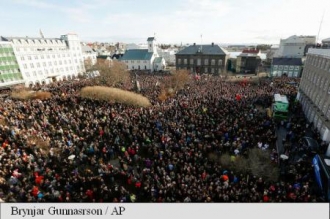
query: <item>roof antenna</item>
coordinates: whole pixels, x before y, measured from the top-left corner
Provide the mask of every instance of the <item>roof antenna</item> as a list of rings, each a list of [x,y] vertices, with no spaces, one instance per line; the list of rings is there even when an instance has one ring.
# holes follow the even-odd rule
[[[317,43],[318,43],[320,31],[321,31],[321,27],[323,22],[325,11],[324,9],[323,13],[319,28],[317,37],[316,42]]]

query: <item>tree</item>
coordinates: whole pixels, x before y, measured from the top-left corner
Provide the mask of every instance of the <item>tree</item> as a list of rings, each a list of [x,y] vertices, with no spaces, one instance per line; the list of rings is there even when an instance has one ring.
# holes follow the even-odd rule
[[[87,72],[92,69],[93,65],[92,60],[89,56],[88,58],[84,60],[84,63],[86,71]]]
[[[173,74],[171,80],[171,88],[175,91],[181,90],[188,82],[190,78],[188,70],[182,69],[180,70],[178,70],[174,73]]]
[[[102,63],[98,63],[92,67],[92,71],[93,70],[99,71],[100,76],[95,78],[95,83],[99,85],[112,86],[116,86],[122,83],[126,82],[130,79],[130,75],[124,63],[114,60],[113,60],[111,64],[110,66],[110,64],[106,62]]]

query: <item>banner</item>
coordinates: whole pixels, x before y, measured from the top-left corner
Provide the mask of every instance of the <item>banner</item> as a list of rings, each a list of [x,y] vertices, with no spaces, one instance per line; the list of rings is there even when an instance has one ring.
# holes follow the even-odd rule
[[[255,219],[291,218],[308,219],[312,218],[323,219],[329,219],[329,203],[297,204],[265,204],[217,203],[166,203],[132,203],[130,204],[118,203],[32,203],[0,203],[1,219],[17,219],[21,218],[27,219],[31,218],[36,219],[52,218],[67,219],[73,219],[110,218],[117,217],[123,219],[141,218],[145,219],[196,218],[220,218],[224,217],[232,219],[252,218]]]

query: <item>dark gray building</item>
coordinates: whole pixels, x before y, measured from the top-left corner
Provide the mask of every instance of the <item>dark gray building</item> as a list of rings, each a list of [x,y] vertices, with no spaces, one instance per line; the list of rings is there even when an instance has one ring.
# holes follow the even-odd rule
[[[237,55],[236,68],[236,72],[239,73],[258,73],[258,70],[261,63],[261,59],[258,55],[252,54],[243,53],[238,56]]]
[[[226,70],[226,66],[227,60],[229,56],[227,52],[219,46],[213,43],[210,45],[198,45],[194,44],[190,46],[185,48],[177,53],[176,54],[176,70],[183,69],[189,70],[192,73],[197,73],[201,74],[205,73],[218,75],[222,73]]]

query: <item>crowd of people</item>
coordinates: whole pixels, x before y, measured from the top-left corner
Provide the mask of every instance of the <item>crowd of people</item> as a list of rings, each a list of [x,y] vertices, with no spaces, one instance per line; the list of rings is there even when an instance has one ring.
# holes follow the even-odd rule
[[[227,168],[217,159],[210,159],[210,153],[217,158],[226,153],[234,157],[247,156],[251,148],[259,148],[272,155],[268,158],[273,160],[276,153],[276,134],[277,124],[264,110],[272,104],[273,93],[278,92],[288,95],[294,99],[297,91],[296,87],[287,85],[289,78],[261,79],[253,84],[250,79],[239,82],[227,82],[222,77],[203,76],[196,80],[192,79],[180,90],[165,100],[160,100],[161,85],[168,82],[170,75],[139,75],[138,79],[141,87],[140,93],[149,98],[153,106],[146,108],[133,107],[117,103],[85,99],[80,98],[79,89],[93,84],[92,80],[73,81],[49,84],[42,87],[52,92],[52,98],[45,100],[33,100],[23,101],[13,99],[9,96],[1,98],[0,108],[0,198],[6,202],[313,202],[322,201],[314,187],[314,177],[311,163],[303,161],[294,166],[293,177],[282,176],[278,181],[272,181],[251,173],[236,172]],[[306,126],[306,120],[303,116],[289,121],[293,130],[297,135],[291,140],[294,145],[299,145],[299,134]],[[297,115],[302,115],[301,108],[297,104],[294,109]],[[124,89],[133,90],[135,84],[125,84]]]

